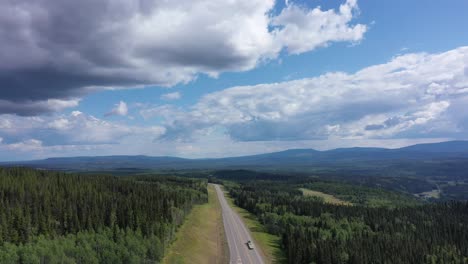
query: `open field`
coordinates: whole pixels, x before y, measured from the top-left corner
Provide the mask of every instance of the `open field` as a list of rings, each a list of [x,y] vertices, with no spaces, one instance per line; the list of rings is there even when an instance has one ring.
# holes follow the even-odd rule
[[[208,264],[227,263],[229,254],[225,238],[220,205],[213,186],[209,184],[208,191],[209,202],[207,204],[196,206],[189,215],[177,234],[175,241],[168,251],[162,262],[167,264],[182,263],[206,263]]]
[[[417,194],[417,197],[419,197],[427,199],[431,198],[435,199],[439,199],[440,197],[440,191],[439,189],[435,189],[431,191],[424,192]]]
[[[261,252],[264,257],[265,263],[286,263],[284,252],[280,249],[280,237],[267,233],[265,227],[258,221],[254,215],[250,213],[246,210],[239,207],[235,205],[231,197],[226,193],[225,194],[227,200],[229,204],[239,215],[243,221],[250,231],[253,238],[256,246],[261,249]]]
[[[333,204],[342,205],[352,205],[352,203],[345,201],[339,199],[332,195],[317,191],[315,191],[308,189],[304,188],[300,188],[304,195],[309,196],[315,196],[320,197],[324,199],[324,202]]]

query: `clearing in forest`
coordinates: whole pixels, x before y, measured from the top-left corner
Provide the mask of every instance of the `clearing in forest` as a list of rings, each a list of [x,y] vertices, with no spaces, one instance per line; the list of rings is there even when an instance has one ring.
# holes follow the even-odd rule
[[[304,195],[309,196],[314,196],[323,198],[324,202],[327,203],[341,205],[352,205],[352,203],[338,199],[338,198],[332,195],[321,192],[308,189],[304,188],[300,188]]]

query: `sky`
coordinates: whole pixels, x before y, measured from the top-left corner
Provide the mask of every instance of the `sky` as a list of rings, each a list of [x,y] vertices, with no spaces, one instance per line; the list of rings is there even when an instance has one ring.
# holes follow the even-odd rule
[[[468,139],[468,11],[468,0],[431,1],[421,0],[296,0],[281,1],[267,0],[61,0],[5,0],[0,2],[0,161],[23,160],[65,156],[132,155],[175,156],[194,158],[236,156],[299,148],[329,149],[341,147],[381,147],[394,148],[420,143]]]

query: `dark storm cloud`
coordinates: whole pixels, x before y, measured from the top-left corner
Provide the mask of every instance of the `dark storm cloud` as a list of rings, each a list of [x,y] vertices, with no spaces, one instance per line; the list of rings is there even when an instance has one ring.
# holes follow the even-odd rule
[[[14,102],[4,100],[0,100],[0,113],[9,114],[16,114],[20,116],[29,116],[47,113],[57,111],[69,107],[77,106],[79,101],[76,99],[69,100],[57,100],[35,101],[25,100]]]
[[[147,0],[117,1],[103,0],[65,1],[40,0],[36,1],[22,0],[7,0],[0,3],[0,100],[7,102],[0,106],[0,113],[17,113],[22,115],[37,114],[53,110],[43,105],[33,110],[35,104],[29,103],[54,99],[66,100],[82,96],[88,91],[87,87],[127,87],[145,85],[157,85],[168,86],[191,80],[199,72],[215,73],[225,70],[239,70],[253,67],[260,54],[250,53],[240,54],[237,47],[228,40],[231,32],[203,30],[211,22],[195,11],[191,14],[191,8],[198,4],[181,1],[177,4]],[[178,25],[167,22],[165,11],[170,16],[190,16]],[[21,109],[20,105],[28,101],[26,109]]]
[[[51,98],[63,98],[80,96],[84,95],[85,91],[84,87],[95,86],[130,85],[138,84],[138,80],[133,80],[117,76],[94,76],[89,74],[69,72],[64,72],[56,69],[48,68],[40,68],[42,69],[25,70],[21,70],[0,74],[0,82],[3,87],[9,87],[9,89],[2,89],[1,98],[13,101],[26,100],[41,100]]]

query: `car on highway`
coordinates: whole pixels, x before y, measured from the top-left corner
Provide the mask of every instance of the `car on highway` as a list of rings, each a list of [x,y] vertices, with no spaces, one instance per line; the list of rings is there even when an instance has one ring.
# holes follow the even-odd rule
[[[249,240],[247,243],[247,248],[248,246],[249,250],[253,250],[254,249],[254,245],[253,245],[252,241]]]

